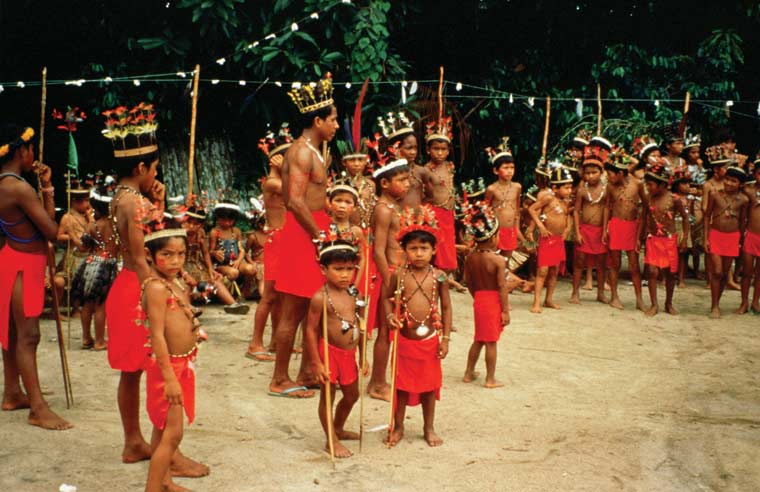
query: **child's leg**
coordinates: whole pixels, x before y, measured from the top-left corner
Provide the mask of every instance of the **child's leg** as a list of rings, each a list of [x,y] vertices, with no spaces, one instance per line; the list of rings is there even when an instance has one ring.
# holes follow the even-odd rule
[[[228,278],[229,280],[234,281],[240,276],[240,271],[234,267],[228,266],[218,266],[216,269],[218,272]]]
[[[557,284],[558,278],[558,266],[549,267],[548,272],[546,283],[547,288],[546,291],[546,296],[544,306],[556,309],[560,309],[560,306],[553,301],[553,294],[555,290]]]
[[[325,450],[329,453],[328,415],[325,395],[327,390],[325,385],[321,385],[320,396],[318,410],[319,419],[326,437]],[[353,453],[344,446],[342,444],[337,434],[336,421],[335,419],[333,420],[332,437],[335,457],[340,458],[349,458]],[[335,386],[331,384],[330,386],[331,402],[335,400]],[[329,416],[332,418],[333,409],[329,407]],[[345,418],[342,423],[343,425],[345,422]]]
[[[93,347],[94,350],[104,350],[107,346],[105,339],[106,320],[105,309],[105,303],[95,305],[94,319],[95,335],[95,339]]]
[[[585,269],[586,273],[585,280],[583,288],[583,290],[592,290],[593,288],[593,267],[589,267]]]
[[[586,254],[576,249],[575,253],[576,257],[575,268],[573,269],[572,284],[572,293],[569,302],[575,304],[580,304],[579,292],[581,280],[585,266],[586,260]]]
[[[646,311],[646,315],[651,316],[656,315],[659,309],[657,295],[657,290],[658,284],[657,280],[660,272],[660,268],[650,264],[647,265],[648,279],[648,289],[650,297],[650,308]]]
[[[673,305],[673,300],[676,281],[676,274],[671,272],[669,268],[665,268],[664,271],[666,286],[666,290],[665,311],[669,314],[674,315],[678,314],[676,310]]]
[[[335,409],[334,430],[338,438],[342,440],[359,440],[359,433],[347,431],[344,428],[349,415],[359,397],[359,389],[358,380],[346,386],[341,385],[342,397],[338,402]]]
[[[219,302],[224,305],[230,305],[235,303],[235,300],[233,296],[227,288],[222,281],[219,280],[214,282],[214,287],[216,291],[216,296]]]
[[[126,372],[121,371],[117,397],[120,415],[123,427],[125,442],[122,454],[122,462],[129,463],[150,459],[151,455],[150,447],[143,437],[140,426],[140,384],[142,371]]]
[[[754,257],[744,251],[741,258],[743,263],[743,268],[744,274],[741,280],[741,304],[735,313],[740,314],[745,314],[749,309],[749,291],[751,282],[752,282],[754,270]]]
[[[723,262],[721,257],[713,253],[709,253],[709,260],[710,266],[709,271],[710,275],[711,303],[711,317],[716,318],[720,317],[719,301],[722,293],[723,281]]]
[[[754,257],[754,277],[753,296],[751,306],[755,313],[760,313],[760,258]]]
[[[633,250],[627,252],[629,263],[629,268],[636,298],[637,309],[645,311],[645,309],[642,294],[642,280],[639,264],[639,255],[637,251]]]
[[[596,255],[597,279],[597,301],[606,304],[610,302],[605,295],[606,273],[607,254]]]
[[[368,395],[373,398],[387,401],[391,400],[390,387],[387,382],[386,377],[390,348],[388,328],[386,322],[386,315],[381,303],[378,307],[376,316],[377,336],[374,344],[373,351],[372,373],[367,388]]]
[[[685,275],[687,267],[688,259],[689,255],[688,251],[681,253],[680,251],[679,254],[678,279],[678,287],[681,288],[685,287]]]
[[[268,350],[271,352],[276,352],[276,333],[275,329],[279,324],[281,309],[281,298],[280,294],[275,291],[275,299],[274,304],[272,308],[271,315],[271,323],[270,338],[268,346]]]
[[[244,260],[240,263],[239,269],[240,275],[246,277],[256,277],[256,266]]]
[[[443,444],[443,440],[436,435],[434,428],[434,420],[436,397],[436,392],[434,391],[420,394],[420,399],[423,411],[424,431],[424,438],[430,447],[436,447]]]
[[[409,395],[404,391],[397,390],[396,395],[396,409],[394,415],[394,422],[393,431],[385,442],[394,447],[404,437],[404,425],[405,413]]]
[[[609,254],[611,259],[611,267],[609,271],[609,278],[611,294],[610,305],[618,309],[624,309],[618,295],[618,284],[619,272],[621,265],[621,252],[616,250],[611,250]]]
[[[549,267],[540,267],[537,271],[534,292],[534,300],[533,305],[530,310],[533,313],[541,313],[540,298],[544,284],[545,284],[549,270]]]
[[[162,431],[154,427],[153,434],[151,441],[152,451],[145,492],[160,492],[174,486],[171,479],[170,467],[172,459],[183,437],[183,406],[178,404],[169,405],[167,415],[165,429]]]
[[[20,383],[20,374],[16,362],[14,353],[3,349],[2,352],[3,363],[4,385],[2,403],[2,411],[8,411],[29,408],[29,401],[26,395],[22,390]],[[15,346],[15,340],[9,340],[9,347]],[[13,332],[9,332],[9,337],[15,337]]]
[[[82,339],[82,347],[87,349],[92,348],[94,342],[93,341],[92,335],[90,330],[94,311],[94,302],[86,302],[83,307],[81,313],[81,323],[83,332]]]
[[[484,344],[486,348],[485,358],[487,374],[485,384],[485,388],[495,388],[504,386],[503,384],[495,379],[495,372],[497,357],[497,342],[488,342]]]
[[[484,344],[481,342],[474,341],[469,349],[466,370],[463,379],[463,381],[467,383],[471,382],[476,379],[480,374],[474,370]]]
[[[263,345],[263,336],[267,322],[275,302],[276,296],[274,289],[274,281],[266,281],[264,284],[264,289],[262,297],[257,306],[254,317],[254,328],[251,341],[248,348],[246,355],[262,361],[273,361],[274,357],[266,353],[267,351]]]

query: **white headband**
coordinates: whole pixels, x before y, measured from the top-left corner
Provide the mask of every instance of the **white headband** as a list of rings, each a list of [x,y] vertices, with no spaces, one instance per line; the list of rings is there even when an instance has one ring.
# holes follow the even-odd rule
[[[386,165],[379,168],[373,172],[372,176],[375,178],[395,168],[404,166],[408,165],[408,161],[405,159],[400,159],[393,161]]]

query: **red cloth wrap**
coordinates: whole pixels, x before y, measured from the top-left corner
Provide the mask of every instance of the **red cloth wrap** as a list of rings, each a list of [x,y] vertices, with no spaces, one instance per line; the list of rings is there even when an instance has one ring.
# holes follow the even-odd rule
[[[263,249],[264,273],[264,281],[277,281],[280,249],[279,238],[282,230],[274,230],[269,233]]]
[[[437,243],[436,245],[435,266],[446,271],[457,270],[457,259],[455,241],[455,232],[454,211],[434,206],[431,207],[435,214],[438,230],[436,236]]]
[[[577,250],[589,255],[599,255],[607,253],[607,247],[602,241],[603,229],[601,226],[597,226],[581,223],[579,228],[583,242],[581,245],[577,245]]]
[[[438,337],[434,335],[424,340],[415,340],[407,338],[398,333],[396,389],[409,393],[407,406],[414,406],[420,403],[420,394],[436,391],[436,399],[440,399],[440,390],[442,383],[441,359],[438,358],[439,342]]]
[[[275,288],[279,292],[305,298],[311,298],[325,280],[321,272],[316,256],[316,249],[311,236],[298,222],[292,212],[288,211],[286,215],[286,221],[279,238],[279,253],[280,257]],[[324,210],[318,211],[312,211],[312,216],[319,230],[327,230],[331,220]]]
[[[518,235],[517,226],[511,227],[499,227],[499,241],[498,248],[502,251],[514,251],[517,247]]]
[[[358,380],[358,371],[356,359],[357,349],[346,350],[327,343],[329,360],[330,380],[332,384],[338,383],[342,386],[347,386]],[[325,340],[321,338],[318,351],[320,360],[324,365],[324,350]]]
[[[735,257],[739,257],[739,252],[740,232],[738,231],[727,233],[711,228],[709,234],[709,253],[719,255],[717,256]]]
[[[608,223],[609,249],[617,251],[632,251],[636,249],[638,221],[634,220],[630,221],[620,219],[616,217],[612,217]]]
[[[744,253],[757,257],[760,257],[760,234],[749,231],[747,231],[744,239],[743,250]]]
[[[479,342],[498,342],[503,329],[501,322],[501,315],[502,309],[499,291],[489,290],[480,290],[475,292],[473,305],[475,329],[474,337],[474,341]]]
[[[109,292],[105,303],[106,323],[108,335],[108,358],[110,366],[114,369],[126,372],[133,372],[144,369],[150,352],[147,345],[149,333],[147,327],[136,324],[136,320],[140,317],[141,290],[137,273],[124,267],[118,274]]]
[[[553,235],[555,236],[541,237],[539,240],[537,257],[538,267],[550,267],[559,266],[566,259],[564,239],[561,235]]]
[[[26,318],[38,318],[42,312],[44,304],[45,280],[45,269],[47,262],[47,257],[43,252],[31,253],[21,252],[12,248],[6,243],[0,251],[0,344],[4,349],[9,350],[9,324],[11,309],[11,301],[14,284],[19,273],[21,273],[23,310]]]
[[[159,363],[151,357],[146,365],[146,406],[149,417],[154,426],[159,429],[165,429],[167,414],[170,406],[165,396],[165,382]],[[183,406],[189,425],[194,421],[195,413],[195,369],[194,365],[195,351],[188,357],[170,357],[170,362],[175,375],[180,385],[182,393]]]
[[[661,236],[649,236],[646,241],[645,248],[645,254],[644,263],[650,265],[660,268],[665,268],[669,267],[672,273],[678,272],[678,249],[677,236],[673,235],[669,237]]]

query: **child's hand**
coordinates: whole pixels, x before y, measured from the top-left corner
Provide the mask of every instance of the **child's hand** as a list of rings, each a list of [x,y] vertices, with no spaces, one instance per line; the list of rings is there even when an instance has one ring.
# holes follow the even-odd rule
[[[165,397],[170,405],[181,405],[183,400],[181,387],[178,381],[175,379],[174,381],[170,381],[166,382],[165,387]]]
[[[542,224],[539,228],[539,230],[541,237],[550,237],[551,235],[551,234]]]
[[[216,271],[212,271],[212,275],[211,276],[213,281],[221,281],[223,278],[222,274]]]
[[[51,183],[52,171],[50,167],[38,161],[35,161],[33,169],[38,175],[40,179],[40,182],[43,187],[49,187]]]
[[[510,311],[506,310],[501,312],[501,322],[502,326],[506,326],[510,324],[510,317],[509,312]]]
[[[582,246],[584,243],[584,241],[582,236],[580,233],[576,232],[575,239],[575,241],[578,246]]]
[[[364,377],[368,376],[370,371],[370,367],[368,361],[365,360],[362,369],[362,373]]]
[[[687,239],[685,235],[681,240],[679,244],[679,251],[681,252],[685,252],[687,249]]]
[[[387,316],[388,323],[390,327],[390,328],[397,329],[402,329],[403,327],[400,321],[396,318],[395,314],[391,314]]]
[[[609,237],[608,232],[605,228],[603,231],[602,238],[602,243],[606,245],[608,242]]]
[[[213,252],[214,259],[218,262],[223,262],[224,260],[224,251],[222,250],[217,250]]]
[[[446,337],[440,341],[439,347],[439,351],[438,355],[439,359],[443,359],[447,356],[449,349],[449,341]]]
[[[330,373],[326,369],[324,365],[320,362],[313,362],[312,365],[312,372],[320,384],[324,385],[328,382],[330,377]]]
[[[640,253],[641,251],[641,239],[639,238],[637,238],[635,246],[635,249],[636,253]]]
[[[154,180],[153,184],[149,190],[148,195],[153,202],[157,202],[163,204],[165,196],[165,187],[159,180]]]

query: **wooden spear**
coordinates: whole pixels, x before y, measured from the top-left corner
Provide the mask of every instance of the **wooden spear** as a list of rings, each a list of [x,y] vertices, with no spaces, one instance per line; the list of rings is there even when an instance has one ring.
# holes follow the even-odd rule
[[[196,132],[197,105],[198,95],[198,89],[200,66],[197,64],[195,68],[193,85],[192,104],[189,151],[188,166],[188,190],[186,200],[189,200],[193,193],[194,169],[195,136]]]
[[[602,132],[602,109],[601,90],[601,86],[598,82],[597,87],[597,98],[598,112],[597,135],[601,136]]]
[[[325,382],[325,417],[327,422],[328,446],[330,454],[330,458],[334,469],[335,467],[335,456],[334,449],[333,428],[332,399],[330,375],[329,349],[328,346],[328,331],[327,308],[327,287],[326,285],[323,294],[322,322],[323,334],[323,346],[324,364],[325,370],[328,374],[328,378]]]
[[[400,329],[394,329],[391,358],[391,394],[388,431],[387,448],[390,449],[391,445],[391,438],[395,428],[396,383],[397,364],[398,354],[398,342]],[[396,283],[396,289],[394,295],[394,314],[396,319],[400,321],[401,315],[401,288],[400,283],[401,275],[405,273],[405,269],[399,268],[395,271],[397,276]]]
[[[46,103],[47,89],[46,85],[47,79],[47,71],[46,67],[43,67],[42,72],[41,104],[40,119],[40,128],[39,143],[38,158],[39,162],[44,163],[44,135],[46,115]],[[38,194],[41,204],[43,201],[39,173],[37,176]]]
[[[549,129],[550,122],[551,104],[551,100],[550,96],[547,96],[546,101],[546,108],[545,123],[543,139],[542,148],[542,160],[544,163],[546,162],[547,148]]]
[[[359,438],[359,452],[362,453],[362,448],[364,428],[364,388],[365,382],[364,367],[366,359],[369,314],[370,310],[371,302],[369,290],[369,262],[370,248],[369,233],[367,236],[365,254],[364,283],[365,302],[364,311],[361,321],[360,329],[362,336],[361,344],[360,371],[359,394],[360,392],[360,415]]]

